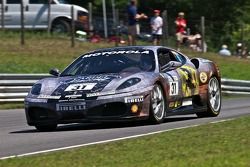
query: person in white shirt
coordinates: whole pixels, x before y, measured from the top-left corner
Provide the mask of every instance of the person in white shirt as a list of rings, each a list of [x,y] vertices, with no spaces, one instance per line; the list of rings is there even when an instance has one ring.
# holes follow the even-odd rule
[[[159,45],[160,43],[160,42],[162,35],[163,20],[161,16],[160,15],[160,10],[154,10],[154,17],[150,19],[152,20],[150,22],[151,26],[153,39],[153,44],[155,45]]]
[[[231,56],[231,53],[228,49],[227,45],[222,45],[222,47],[220,51],[219,52],[220,55],[225,56]]]

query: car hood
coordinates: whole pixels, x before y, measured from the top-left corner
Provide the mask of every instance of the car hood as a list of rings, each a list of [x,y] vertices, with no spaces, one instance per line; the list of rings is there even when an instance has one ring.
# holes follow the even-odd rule
[[[152,72],[138,72],[140,73],[136,73],[104,74],[95,75],[77,76],[70,76],[54,78],[48,78],[41,80],[35,84],[42,84],[40,94],[45,95],[50,95],[55,96],[66,97],[70,95],[78,96],[89,93],[106,92],[116,91],[117,92],[131,91],[145,87],[150,84],[150,82],[146,82],[146,80],[150,80],[154,75],[152,75]],[[119,86],[130,78],[139,78],[144,81],[135,85],[123,90],[117,91],[116,90]]]

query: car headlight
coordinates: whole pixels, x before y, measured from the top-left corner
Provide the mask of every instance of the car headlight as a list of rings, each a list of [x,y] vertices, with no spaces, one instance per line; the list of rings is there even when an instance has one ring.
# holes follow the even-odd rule
[[[31,93],[33,95],[39,95],[41,90],[41,86],[43,85],[40,84],[36,84],[32,86]]]
[[[142,80],[139,78],[131,78],[121,84],[117,89],[118,90],[127,88],[136,84],[140,82]]]

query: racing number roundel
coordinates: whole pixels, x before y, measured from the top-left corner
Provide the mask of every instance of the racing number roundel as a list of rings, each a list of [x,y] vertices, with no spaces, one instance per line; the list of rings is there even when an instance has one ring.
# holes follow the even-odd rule
[[[205,72],[201,72],[200,75],[200,81],[203,83],[207,82],[207,78],[208,78],[206,73]]]
[[[174,82],[170,82],[170,94],[169,92],[170,96],[178,95],[178,81]]]

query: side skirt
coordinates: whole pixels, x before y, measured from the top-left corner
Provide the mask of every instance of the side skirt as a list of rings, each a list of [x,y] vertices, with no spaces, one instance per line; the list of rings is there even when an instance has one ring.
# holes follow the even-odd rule
[[[192,106],[188,106],[177,108],[179,109],[172,110],[168,112],[167,112],[165,116],[168,117],[166,116],[181,115],[194,114],[198,112],[203,112],[207,111],[207,106],[204,106],[195,108],[191,105]]]

